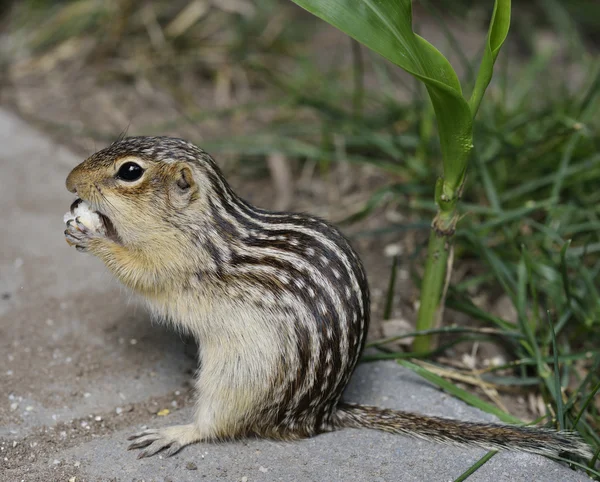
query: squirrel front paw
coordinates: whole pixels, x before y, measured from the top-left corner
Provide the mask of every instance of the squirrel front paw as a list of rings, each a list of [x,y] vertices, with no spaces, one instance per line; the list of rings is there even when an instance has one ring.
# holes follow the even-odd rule
[[[66,224],[67,228],[64,233],[67,243],[72,246],[75,246],[78,251],[86,252],[89,248],[91,240],[102,235],[90,229],[82,223],[78,216],[77,218],[68,220]]]
[[[78,199],[72,205],[70,211],[65,214],[64,218],[67,228],[64,232],[67,243],[72,246],[75,246],[78,251],[88,251],[92,240],[106,237],[106,230],[100,217],[97,213],[91,210],[88,204],[80,199]]]

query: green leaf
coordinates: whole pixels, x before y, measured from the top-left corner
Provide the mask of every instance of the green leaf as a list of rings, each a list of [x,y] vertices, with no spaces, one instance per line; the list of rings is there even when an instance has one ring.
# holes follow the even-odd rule
[[[457,75],[448,61],[434,46],[413,32],[411,0],[293,0],[298,5],[334,26],[381,55],[424,82],[432,101],[436,115],[444,164],[444,185],[442,202],[455,202],[457,191],[464,179],[468,158],[472,148],[472,121],[471,110],[463,95]]]
[[[488,32],[487,39],[483,56],[474,88],[469,103],[474,118],[478,110],[485,91],[491,80],[493,72],[493,67],[501,47],[507,37],[510,25],[511,9],[511,0],[496,0]]]

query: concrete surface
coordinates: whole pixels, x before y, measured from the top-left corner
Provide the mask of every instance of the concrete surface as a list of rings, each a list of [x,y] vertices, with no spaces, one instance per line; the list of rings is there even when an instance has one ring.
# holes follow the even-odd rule
[[[367,430],[346,430],[292,443],[253,440],[223,444],[199,444],[188,447],[174,457],[136,460],[136,452],[126,452],[127,436],[145,426],[159,426],[189,421],[192,404],[188,383],[194,367],[193,360],[184,354],[184,343],[178,335],[153,322],[110,277],[99,261],[69,248],[63,238],[62,216],[73,199],[64,187],[64,178],[80,160],[11,114],[0,109],[0,231],[0,480],[51,481],[175,481],[214,480],[251,481],[452,481],[486,453],[482,450],[450,447]],[[438,391],[423,380],[391,362],[361,365],[345,398],[349,400],[470,420],[494,419]],[[590,479],[550,460],[528,454],[502,453],[495,456],[469,479],[479,481],[581,481]]]

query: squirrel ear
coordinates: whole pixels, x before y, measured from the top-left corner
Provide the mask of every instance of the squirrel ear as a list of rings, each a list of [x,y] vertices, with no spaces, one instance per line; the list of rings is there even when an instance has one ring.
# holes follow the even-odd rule
[[[183,206],[188,204],[197,189],[197,184],[193,176],[193,172],[189,166],[185,164],[179,164],[173,170],[173,186],[171,189],[171,199],[175,204]]]
[[[195,180],[194,182],[193,174],[190,168],[186,165],[182,165],[179,169],[177,174],[176,185],[182,192],[186,192],[196,185]]]

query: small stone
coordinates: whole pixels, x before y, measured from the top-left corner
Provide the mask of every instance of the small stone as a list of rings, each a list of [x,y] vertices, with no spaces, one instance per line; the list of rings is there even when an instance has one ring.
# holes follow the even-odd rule
[[[58,465],[62,462],[60,460],[56,459],[54,459],[53,462],[54,465]]]
[[[262,466],[260,466],[259,469],[259,471],[263,473],[267,473],[269,469]]]
[[[468,353],[464,353],[462,356],[462,362],[464,366],[468,369],[473,370],[476,368],[477,362],[476,357]]]
[[[74,467],[78,467],[82,464],[78,461],[77,461],[74,463]]]
[[[12,371],[14,370],[7,370],[6,373],[7,376],[12,376],[14,372]]]
[[[387,257],[393,257],[401,255],[403,252],[403,248],[401,244],[397,243],[393,243],[386,246],[385,245],[384,251],[384,255]]]
[[[76,482],[76,477],[71,477],[70,479],[69,477],[69,482]]]
[[[97,416],[93,419],[97,422],[98,422],[102,421],[102,417],[101,416]]]
[[[123,411],[124,410],[120,407],[117,407],[116,410],[115,409],[117,415],[121,415]]]
[[[10,404],[10,409],[11,411],[15,411],[18,407],[20,405],[16,402],[14,402]]]
[[[91,397],[91,393],[87,392],[86,392],[83,394],[84,398],[88,398]]]
[[[197,470],[197,465],[192,462],[187,462],[185,467],[186,467],[187,470]]]
[[[34,407],[32,406],[28,406],[24,409],[28,412],[30,412],[34,410]]]
[[[135,345],[137,344],[137,340],[135,339],[131,339],[130,342],[131,345]]]
[[[496,367],[501,366],[506,364],[507,360],[502,356],[500,354],[489,359],[485,359],[482,364],[486,367],[491,367],[489,366]]]
[[[382,326],[383,334],[385,338],[392,338],[396,336],[401,336],[414,331],[413,326],[405,319],[400,318],[396,319],[387,320],[383,321]],[[407,337],[405,338],[401,338],[391,343],[401,346],[411,345],[415,337]]]
[[[243,476],[241,479],[241,482],[246,482],[248,481],[248,477],[247,476]]]

